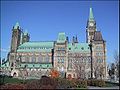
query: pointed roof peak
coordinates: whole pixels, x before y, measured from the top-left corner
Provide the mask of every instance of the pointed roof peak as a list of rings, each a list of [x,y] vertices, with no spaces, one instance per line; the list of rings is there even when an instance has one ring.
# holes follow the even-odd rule
[[[94,20],[93,12],[92,7],[90,7],[89,16],[89,20]]]
[[[25,35],[29,34],[28,33],[28,30],[26,28],[24,34]]]
[[[14,29],[19,29],[20,27],[18,22],[17,21],[14,27]]]
[[[57,43],[58,42],[65,42],[66,38],[65,32],[60,32],[58,35]]]

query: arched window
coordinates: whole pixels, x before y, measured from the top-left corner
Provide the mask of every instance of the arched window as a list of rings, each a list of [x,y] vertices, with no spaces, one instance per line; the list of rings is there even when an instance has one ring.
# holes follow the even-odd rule
[[[47,62],[49,62],[49,57],[50,56],[46,55],[45,60]]]
[[[69,68],[72,69],[72,59],[70,59],[69,62]]]
[[[36,61],[36,57],[33,55],[31,58],[32,62],[35,62]]]
[[[38,62],[42,62],[42,56],[41,53],[38,57]]]
[[[25,58],[25,62],[29,62],[29,58],[30,60],[29,56],[26,56]]]
[[[22,62],[25,62],[25,57],[23,55],[22,60]]]

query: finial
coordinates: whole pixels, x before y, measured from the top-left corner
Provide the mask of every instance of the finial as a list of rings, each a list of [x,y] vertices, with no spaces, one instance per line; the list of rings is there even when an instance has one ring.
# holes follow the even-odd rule
[[[93,12],[92,7],[90,7],[89,18],[89,20],[94,20]]]
[[[28,33],[28,30],[26,28],[24,34],[25,35],[29,34]]]
[[[14,29],[19,29],[20,27],[18,22],[17,21],[14,27]]]

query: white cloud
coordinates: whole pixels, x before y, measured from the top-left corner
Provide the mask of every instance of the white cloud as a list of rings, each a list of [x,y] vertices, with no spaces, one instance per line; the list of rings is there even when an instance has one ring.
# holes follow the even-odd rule
[[[0,52],[8,52],[8,49],[4,49],[0,48]]]

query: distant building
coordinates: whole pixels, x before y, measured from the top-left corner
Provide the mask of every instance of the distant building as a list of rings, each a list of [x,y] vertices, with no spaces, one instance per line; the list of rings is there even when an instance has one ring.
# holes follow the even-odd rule
[[[18,23],[13,27],[12,31],[11,48],[8,56],[9,68],[11,75],[17,75],[19,78],[24,70],[27,72],[27,77],[41,77],[41,75],[49,75],[50,70],[53,68],[59,71],[64,78],[64,76],[66,77],[70,76],[73,78],[90,78],[91,76],[91,54],[89,45],[91,42],[92,46],[92,50],[93,66],[93,77],[98,79],[101,78],[106,78],[107,71],[106,62],[106,41],[104,40],[100,31],[97,31],[96,26],[96,22],[93,16],[92,8],[90,8],[89,18],[87,22],[86,31],[86,42],[84,43],[79,43],[76,35],[70,43],[64,32],[58,34],[58,39],[55,41],[29,41],[30,39],[30,35],[26,32],[22,32],[21,28]]]

